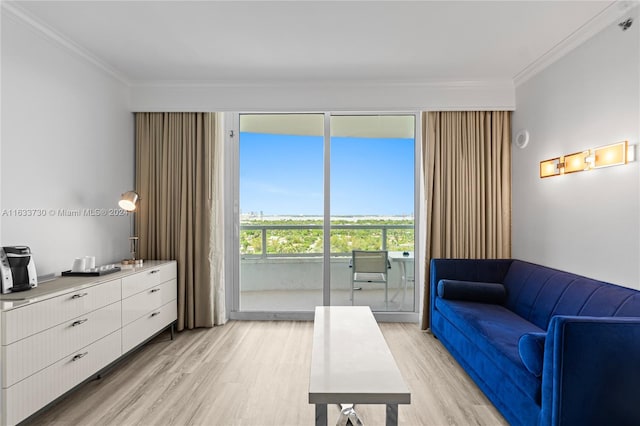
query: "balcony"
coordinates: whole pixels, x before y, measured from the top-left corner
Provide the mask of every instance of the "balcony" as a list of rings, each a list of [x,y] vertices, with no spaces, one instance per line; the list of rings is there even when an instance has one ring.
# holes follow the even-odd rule
[[[240,311],[313,311],[315,306],[322,305],[323,257],[322,225],[309,223],[303,224],[262,224],[241,225]],[[330,268],[331,278],[331,305],[351,305],[350,296],[351,271],[349,264],[351,258],[350,247],[367,250],[387,250],[391,252],[413,251],[414,224],[336,224],[331,226],[331,245],[336,252],[331,254]],[[365,285],[354,293],[355,304],[371,306],[373,311],[414,312],[414,269],[412,260],[392,259],[389,274],[388,303],[384,304],[384,284]]]

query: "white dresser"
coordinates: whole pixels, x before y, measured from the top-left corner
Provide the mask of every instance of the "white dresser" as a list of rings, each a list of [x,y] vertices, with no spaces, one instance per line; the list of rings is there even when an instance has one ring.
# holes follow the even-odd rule
[[[115,273],[97,277],[64,277],[45,283],[29,291],[0,296],[0,425],[13,425],[23,420],[175,322],[177,318],[177,269],[175,261],[146,261],[144,266],[127,269]]]

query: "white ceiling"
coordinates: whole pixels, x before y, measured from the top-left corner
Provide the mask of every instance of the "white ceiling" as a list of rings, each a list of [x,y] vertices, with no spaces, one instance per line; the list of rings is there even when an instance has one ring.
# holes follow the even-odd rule
[[[620,7],[610,1],[242,1],[22,1],[10,3],[33,21],[67,39],[105,64],[130,83],[181,82],[244,84],[256,82],[357,81],[413,82],[511,80],[541,57],[611,8]]]

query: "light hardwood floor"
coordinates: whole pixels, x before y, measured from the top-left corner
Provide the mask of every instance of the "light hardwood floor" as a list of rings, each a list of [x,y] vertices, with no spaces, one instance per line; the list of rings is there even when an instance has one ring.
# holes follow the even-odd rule
[[[308,403],[308,380],[313,329],[313,322],[285,321],[233,321],[223,326],[177,333],[173,342],[167,332],[158,336],[141,349],[129,356],[101,378],[82,385],[51,407],[28,420],[26,424],[88,425],[314,425],[314,406]],[[399,425],[503,425],[507,423],[439,342],[429,334],[422,332],[416,324],[380,323],[381,329],[412,394],[412,404],[399,406]],[[384,424],[385,410],[383,405],[360,405],[356,408],[365,425]],[[329,419],[338,419],[339,409],[330,406]]]

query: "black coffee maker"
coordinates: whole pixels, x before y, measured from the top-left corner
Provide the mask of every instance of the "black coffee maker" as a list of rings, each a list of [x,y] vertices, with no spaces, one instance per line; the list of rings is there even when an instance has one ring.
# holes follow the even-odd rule
[[[5,246],[0,249],[0,270],[2,282],[2,294],[7,293],[28,290],[37,286],[37,278],[34,260],[30,248],[25,246]]]

